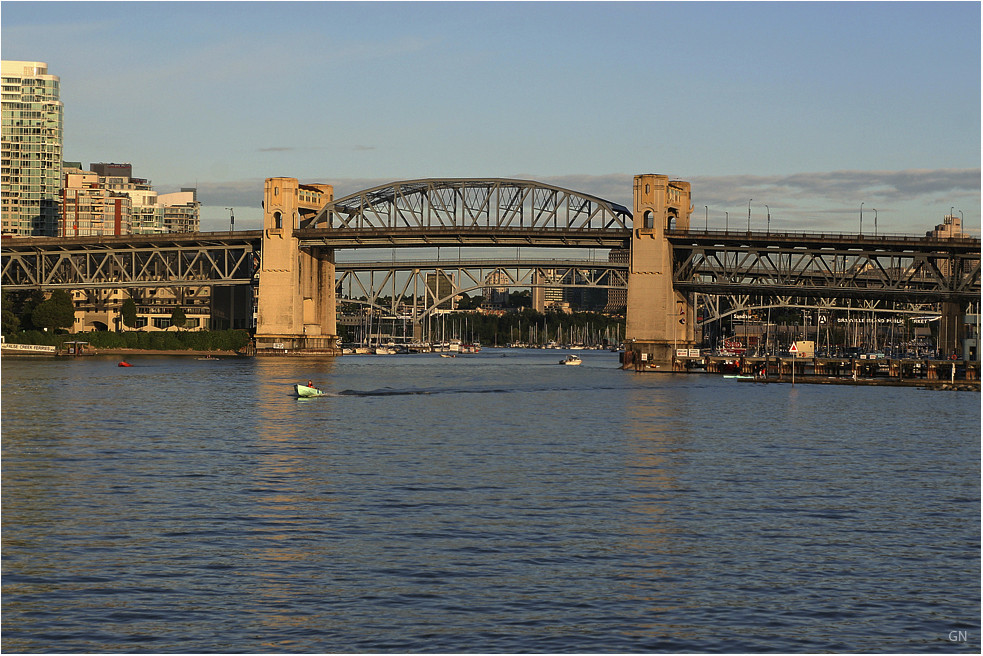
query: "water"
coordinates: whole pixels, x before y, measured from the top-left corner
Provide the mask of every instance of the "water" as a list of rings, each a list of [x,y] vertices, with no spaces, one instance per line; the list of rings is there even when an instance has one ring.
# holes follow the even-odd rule
[[[558,367],[563,352],[486,349],[476,356],[354,356],[331,360],[256,359],[211,361],[140,355],[127,370],[110,358],[2,360],[2,649],[7,652],[354,652],[980,651],[980,396],[899,388],[756,384],[712,377],[619,372],[610,352],[583,352],[583,367]],[[330,392],[327,398],[295,399],[290,385],[312,378]]]

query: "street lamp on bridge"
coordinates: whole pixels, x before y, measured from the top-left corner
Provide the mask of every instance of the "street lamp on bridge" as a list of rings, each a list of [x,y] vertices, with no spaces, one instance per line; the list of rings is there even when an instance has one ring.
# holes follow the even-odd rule
[[[729,212],[725,211],[725,232],[729,232]]]
[[[876,208],[872,208],[875,213],[874,226],[874,234],[876,237],[877,233],[877,216],[878,216]]]
[[[748,212],[748,224],[747,231],[750,232],[751,212],[751,201],[754,199],[749,199]]]
[[[864,203],[862,202],[861,201],[860,208],[860,233],[862,236],[862,231],[863,211],[863,207]]]
[[[766,204],[765,204],[767,212],[767,234],[770,234],[770,207]]]
[[[705,231],[708,231],[708,206],[705,206]]]
[[[229,207],[225,208],[230,212],[230,232],[231,234],[234,230],[234,212],[233,208]]]

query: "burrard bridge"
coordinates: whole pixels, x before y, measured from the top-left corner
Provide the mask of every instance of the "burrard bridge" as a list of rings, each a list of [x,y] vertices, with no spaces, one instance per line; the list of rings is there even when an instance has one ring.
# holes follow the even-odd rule
[[[187,305],[206,298],[213,318],[238,326],[251,326],[254,315],[257,351],[329,352],[336,347],[336,308],[339,300],[355,298],[389,312],[407,306],[417,327],[451,296],[486,287],[546,288],[574,286],[627,291],[627,337],[653,361],[668,361],[672,348],[695,345],[696,305],[703,305],[705,320],[714,321],[727,313],[761,307],[858,308],[874,312],[942,312],[952,329],[939,337],[954,352],[963,315],[980,313],[980,242],[979,238],[691,229],[690,184],[658,175],[641,175],[634,178],[633,209],[577,191],[531,181],[504,179],[435,179],[394,182],[335,200],[330,185],[303,185],[293,178],[270,178],[264,187],[264,229],[256,231],[103,237],[3,239],[2,285],[5,290],[67,289],[86,293],[92,306],[117,315],[122,290],[158,291]],[[488,257],[461,259],[459,249],[487,249]]]

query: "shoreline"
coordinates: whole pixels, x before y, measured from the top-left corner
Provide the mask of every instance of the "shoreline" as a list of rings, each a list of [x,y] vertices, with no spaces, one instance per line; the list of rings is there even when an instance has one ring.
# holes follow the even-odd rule
[[[73,354],[59,354],[60,357],[80,357],[101,356],[105,355],[114,356],[133,356],[137,355],[158,356],[198,356],[248,357],[231,350],[162,350],[142,349],[120,348],[108,348],[104,349],[92,349],[92,351],[77,355]]]
[[[954,391],[981,391],[981,381],[977,381],[938,379],[905,379],[901,380],[888,378],[860,378],[855,380],[851,378],[796,376],[794,382],[788,375],[781,379],[773,378],[745,378],[737,379],[737,382],[748,383],[782,384],[841,385],[893,387],[913,387],[922,389]]]

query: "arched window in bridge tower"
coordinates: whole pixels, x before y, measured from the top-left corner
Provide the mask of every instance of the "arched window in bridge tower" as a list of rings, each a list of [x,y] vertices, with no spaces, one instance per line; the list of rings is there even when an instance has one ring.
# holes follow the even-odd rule
[[[646,229],[654,229],[654,213],[650,210],[646,210],[643,215],[643,227]]]
[[[282,213],[278,211],[274,213],[274,224],[275,229],[282,229]]]
[[[671,230],[675,228],[675,224],[678,214],[675,210],[669,210],[668,215],[666,229]]]

